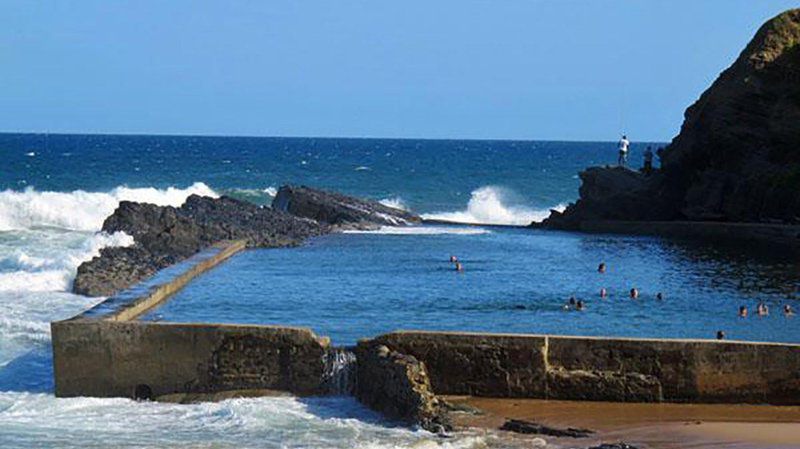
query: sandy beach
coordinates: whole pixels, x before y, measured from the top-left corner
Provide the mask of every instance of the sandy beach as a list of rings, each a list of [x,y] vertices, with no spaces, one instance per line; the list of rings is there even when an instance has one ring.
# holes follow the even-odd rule
[[[509,435],[513,439],[542,438],[550,444],[565,447],[589,447],[595,444],[625,442],[641,448],[662,449],[730,449],[779,449],[800,448],[800,407],[794,406],[781,407],[775,406],[715,404],[661,404],[554,401],[523,399],[500,399],[459,396],[446,398],[452,403],[481,410],[483,415],[455,414],[458,426],[497,429],[509,418],[528,420],[558,428],[586,428],[596,431],[595,437],[584,439],[556,438],[538,435],[527,436]]]

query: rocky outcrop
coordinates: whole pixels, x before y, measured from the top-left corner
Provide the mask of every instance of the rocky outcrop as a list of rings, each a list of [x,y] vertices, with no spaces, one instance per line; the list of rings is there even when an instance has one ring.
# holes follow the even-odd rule
[[[685,119],[679,134],[661,154],[661,170],[649,178],[642,176],[638,183],[631,183],[633,175],[620,168],[593,168],[582,173],[581,199],[561,213],[554,213],[543,225],[558,228],[573,228],[583,220],[673,220],[795,223],[800,221],[800,8],[779,15],[763,25],[737,59],[685,113]]]
[[[244,239],[252,247],[280,247],[297,245],[309,237],[329,232],[329,226],[282,212],[226,197],[213,198],[191,195],[181,208],[123,201],[111,216],[105,220],[102,230],[110,233],[121,231],[134,237],[135,245],[128,248],[108,248],[101,250],[100,256],[82,264],[78,269],[73,288],[74,293],[92,296],[109,296],[153,274],[157,271],[187,258],[213,243],[224,240]]]
[[[361,341],[357,347],[357,380],[356,397],[360,402],[392,419],[413,425],[417,425],[432,432],[439,433],[451,430],[452,428],[443,402],[435,396],[424,364],[414,357],[391,350],[386,346],[369,341]]]
[[[227,197],[212,198],[193,195],[179,208],[123,201],[105,221],[101,230],[110,233],[121,231],[134,237],[135,245],[128,248],[108,248],[101,250],[100,256],[82,264],[78,269],[73,288],[74,293],[92,296],[109,296],[153,274],[159,270],[178,262],[217,242],[225,240],[246,240],[248,247],[282,247],[298,245],[310,237],[345,229],[373,229],[386,225],[407,225],[421,222],[419,217],[406,211],[385,206],[380,203],[304,187],[283,186],[279,191],[273,208],[261,206]]]
[[[322,223],[327,223],[341,229],[373,229],[380,226],[393,226],[415,224],[421,223],[420,217],[407,211],[386,206],[377,202],[362,200],[336,193],[319,190],[303,186],[282,186],[271,204],[274,209],[284,211],[296,216],[312,219]]]

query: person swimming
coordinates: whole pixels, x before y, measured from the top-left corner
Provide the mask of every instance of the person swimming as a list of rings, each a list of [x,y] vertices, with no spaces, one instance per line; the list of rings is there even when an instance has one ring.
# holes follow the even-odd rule
[[[747,318],[748,314],[748,310],[746,306],[740,306],[738,316],[741,318]]]
[[[638,299],[639,295],[639,293],[638,289],[634,288],[631,288],[630,293],[630,298],[633,299]]]
[[[726,335],[724,331],[720,330],[718,330],[716,334],[717,341],[718,340],[722,340],[726,338]]]
[[[603,298],[607,297],[607,292],[606,288],[601,288],[600,291],[600,297]]]
[[[586,309],[582,300],[578,300],[576,306],[576,310],[578,311],[582,311]]]
[[[458,262],[458,258],[454,255],[451,255],[450,258],[450,262],[452,263],[456,263]]]
[[[455,271],[459,272],[463,272],[464,271],[463,266],[460,262],[455,262],[455,266],[454,267]]]
[[[795,314],[791,306],[792,305],[787,304],[785,306],[784,304],[783,312],[785,316],[791,316]]]
[[[603,262],[601,262],[598,266],[598,267],[597,271],[600,273],[605,273],[606,271],[606,264]]]
[[[658,292],[656,295],[656,299],[660,301],[663,300],[663,296],[661,292]]]
[[[763,302],[759,302],[757,306],[757,315],[762,316],[768,316],[769,314],[769,310],[767,305]]]
[[[576,308],[577,304],[577,300],[576,300],[575,296],[571,296],[568,301],[563,307],[564,310],[569,310],[573,308]]]

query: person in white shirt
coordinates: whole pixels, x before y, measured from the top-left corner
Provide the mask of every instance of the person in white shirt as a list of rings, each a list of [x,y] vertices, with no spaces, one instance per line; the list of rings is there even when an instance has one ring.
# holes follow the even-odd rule
[[[630,143],[626,135],[623,135],[619,143],[619,150],[618,165],[623,167],[626,165],[627,161],[628,152]]]

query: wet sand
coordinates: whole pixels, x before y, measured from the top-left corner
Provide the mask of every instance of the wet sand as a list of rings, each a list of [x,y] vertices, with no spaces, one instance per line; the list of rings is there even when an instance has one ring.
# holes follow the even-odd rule
[[[586,439],[555,438],[538,435],[529,436],[509,435],[513,439],[542,438],[550,444],[562,447],[588,447],[601,443],[625,442],[642,448],[667,449],[800,449],[800,406],[776,406],[713,404],[635,404],[596,402],[552,401],[524,399],[500,399],[453,396],[446,399],[454,404],[481,410],[484,414],[455,413],[455,419],[457,426],[497,429],[509,418],[528,420],[559,428],[571,427],[592,429],[597,432],[594,437]]]

